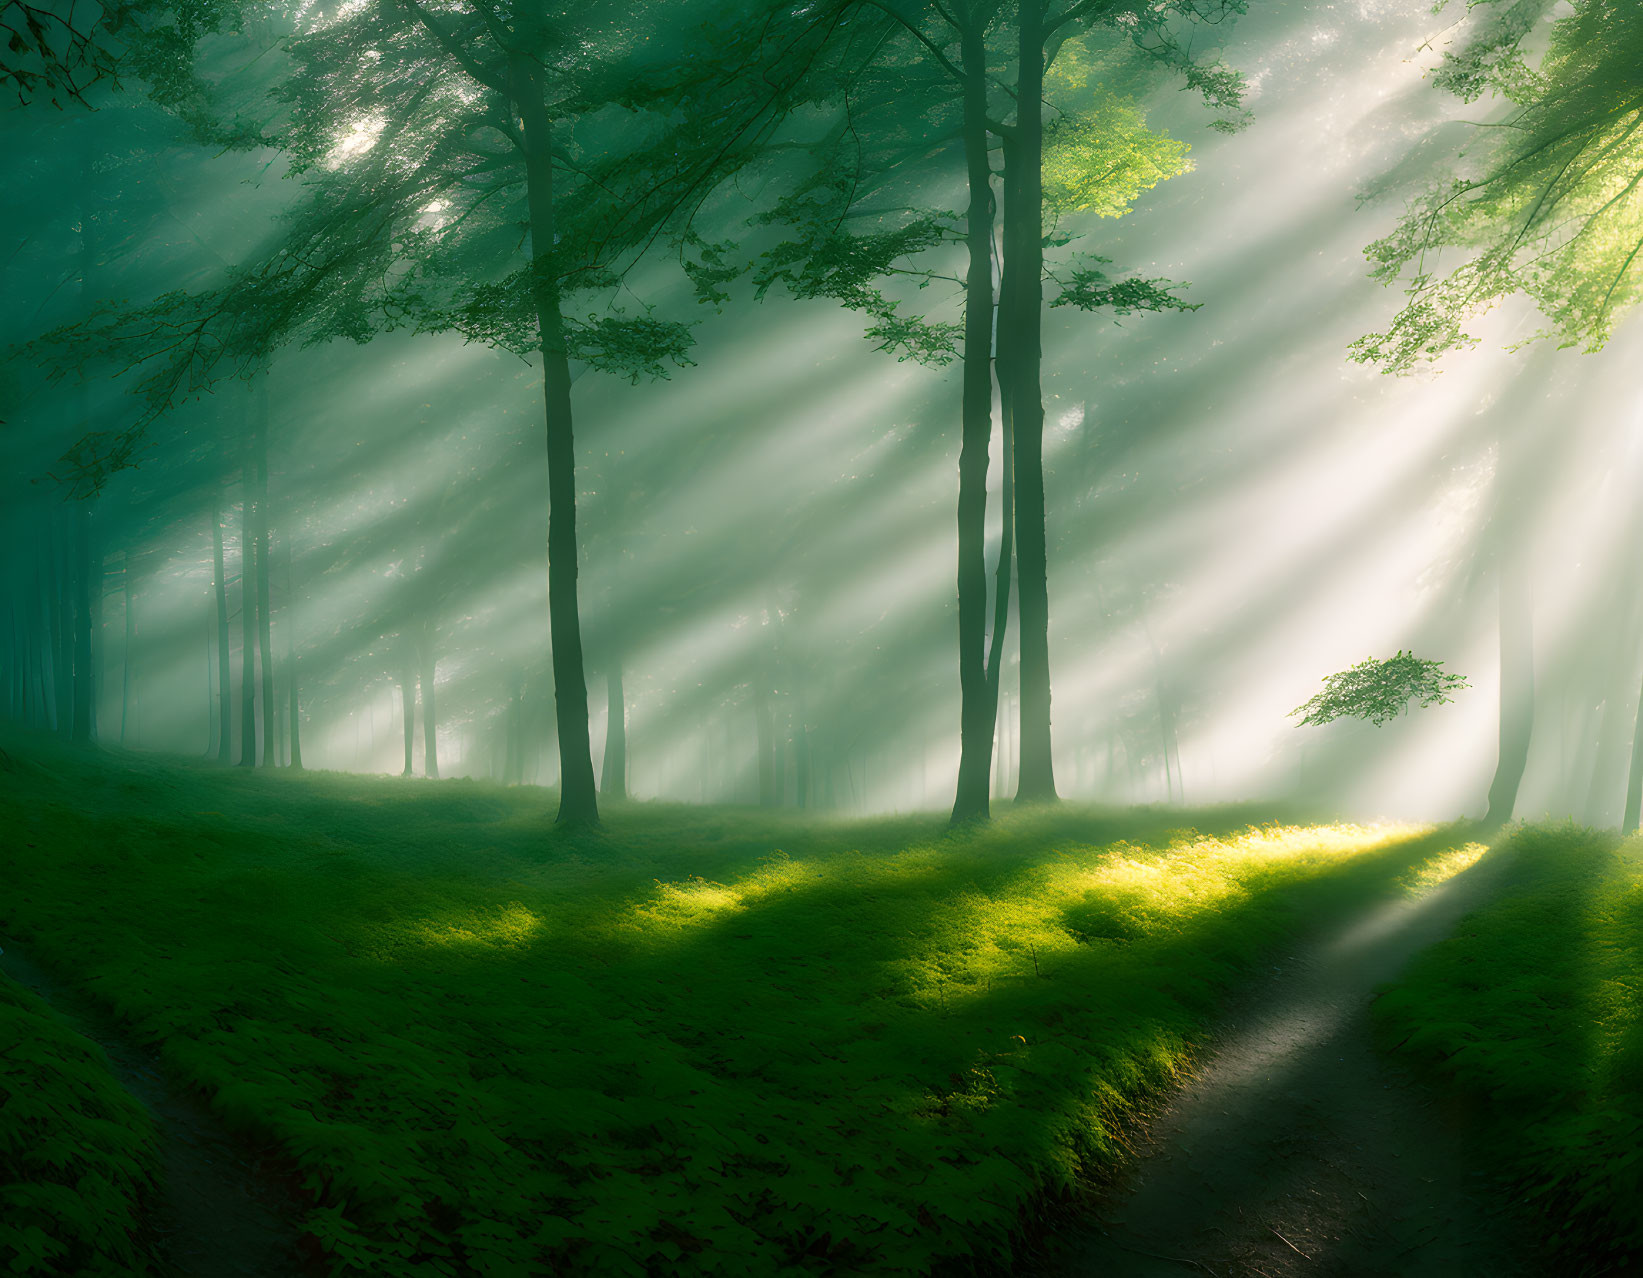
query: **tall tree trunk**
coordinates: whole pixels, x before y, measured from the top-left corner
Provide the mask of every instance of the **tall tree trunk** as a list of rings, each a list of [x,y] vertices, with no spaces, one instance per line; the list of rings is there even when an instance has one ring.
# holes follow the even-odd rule
[[[762,671],[753,687],[753,710],[755,721],[755,738],[757,754],[758,802],[761,807],[773,807],[777,805],[775,769],[774,725],[767,678]]]
[[[420,659],[420,675],[424,741],[424,775],[432,780],[440,777],[437,747],[437,722],[435,684],[436,666],[435,628],[429,624],[424,629],[417,647]]]
[[[267,373],[258,376],[255,441],[257,484],[256,522],[256,561],[258,642],[261,671],[262,737],[264,766],[275,767],[279,760],[276,745],[276,724],[278,717],[274,693],[274,666],[271,630],[271,608],[268,457],[269,405]]]
[[[90,744],[93,736],[91,589],[90,506],[89,500],[76,502],[72,510],[73,544],[70,577],[73,594],[73,623],[72,741],[78,744]]]
[[[402,657],[401,691],[403,728],[404,762],[402,776],[409,777],[414,775],[414,747],[417,673],[415,651],[410,639],[406,635]]]
[[[802,672],[797,675],[798,685],[795,696],[794,713],[794,737],[795,805],[802,810],[814,806],[813,783],[813,756],[807,710],[807,699],[804,694]]]
[[[1534,701],[1533,622],[1527,566],[1516,543],[1515,529],[1505,534],[1513,543],[1500,548],[1498,566],[1500,671],[1499,755],[1484,823],[1491,828],[1510,821],[1526,764],[1533,724]]]
[[[121,712],[119,741],[122,746],[126,744],[131,715],[134,690],[134,654],[136,627],[134,607],[134,590],[132,553],[128,547],[122,554],[122,579],[123,613]],[[230,707],[225,699],[223,710],[225,731]],[[224,630],[226,633],[226,613],[223,613]]]
[[[524,740],[523,679],[516,671],[511,680],[505,721],[504,760],[501,780],[504,785],[515,785],[522,783],[524,772]]]
[[[1044,417],[1041,382],[1043,236],[1042,223],[1042,105],[1044,52],[1044,0],[1020,0],[1016,134],[1005,178],[1004,252],[1018,281],[1010,313],[1012,385],[1010,391],[1014,428],[1020,664],[1018,801],[1048,801],[1056,798],[1051,746],[1051,694],[1048,642],[1047,548],[1045,493],[1042,457]]]
[[[72,736],[73,698],[73,593],[70,581],[69,531],[62,526],[68,521],[66,515],[54,512],[51,524],[52,538],[50,545],[51,567],[51,628],[54,678],[55,728],[61,735]]]
[[[577,556],[575,455],[569,370],[557,272],[552,133],[539,68],[527,55],[515,52],[510,58],[510,76],[522,123],[531,239],[533,293],[542,356],[549,488],[549,607],[557,730],[561,777],[559,824],[581,826],[598,823],[597,795],[592,761],[585,671],[577,595]]]
[[[1640,688],[1637,717],[1632,747],[1624,812],[1621,829],[1623,834],[1633,834],[1639,827],[1640,811],[1643,807],[1643,688]]]
[[[225,766],[231,761],[232,681],[229,622],[222,530],[222,492],[219,486],[212,516],[213,553],[216,632],[219,734],[217,746],[217,761]]]
[[[286,656],[285,661],[288,698],[288,766],[299,771],[303,768],[300,743],[299,710],[299,685],[296,652],[297,596],[294,579],[293,560],[290,537],[288,532],[282,539],[285,576],[286,600],[284,630],[286,638]]]
[[[99,724],[106,660],[106,642],[104,636],[104,617],[106,578],[104,541],[99,534],[100,524],[94,517],[89,520],[89,544],[88,569],[90,632],[89,650],[90,664],[89,691],[90,707],[89,740],[96,743],[100,736]],[[90,511],[94,515],[96,506]]]
[[[627,762],[626,714],[621,653],[613,640],[607,659],[606,683],[607,691],[607,725],[603,756],[600,791],[602,797],[620,801],[627,797],[626,774]]]
[[[241,662],[241,753],[238,766],[254,767],[256,763],[257,743],[255,695],[255,659],[257,640],[254,548],[255,544],[255,469],[253,453],[248,439],[242,474],[241,568],[242,655]]]
[[[986,663],[986,579],[985,538],[988,454],[992,429],[992,349],[993,293],[991,247],[994,213],[987,121],[986,55],[983,16],[971,9],[961,36],[961,62],[965,76],[962,132],[969,200],[966,218],[967,270],[965,284],[960,456],[959,461],[957,592],[958,601],[960,713],[960,760],[951,823],[955,825],[985,820],[990,814],[989,784],[994,722]]]

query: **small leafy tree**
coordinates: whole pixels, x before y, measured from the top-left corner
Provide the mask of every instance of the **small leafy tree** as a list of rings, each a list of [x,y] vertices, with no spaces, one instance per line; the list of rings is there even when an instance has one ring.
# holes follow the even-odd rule
[[[1417,701],[1422,708],[1452,702],[1452,693],[1471,686],[1463,676],[1442,671],[1443,662],[1417,658],[1413,653],[1400,650],[1392,659],[1370,659],[1325,677],[1323,690],[1290,713],[1301,717],[1301,724],[1319,726],[1344,717],[1364,719],[1379,726],[1406,712],[1411,702]]]

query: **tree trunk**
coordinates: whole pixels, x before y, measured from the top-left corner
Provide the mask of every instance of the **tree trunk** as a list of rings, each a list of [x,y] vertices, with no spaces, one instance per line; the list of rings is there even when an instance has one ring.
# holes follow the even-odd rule
[[[404,757],[402,776],[409,777],[413,775],[416,698],[416,663],[414,650],[407,637],[405,641],[401,681]]]
[[[1533,724],[1534,684],[1531,599],[1525,564],[1517,552],[1501,548],[1498,570],[1500,669],[1499,756],[1484,823],[1493,828],[1510,821],[1526,764]]]
[[[99,521],[90,517],[88,569],[90,631],[89,644],[90,673],[89,678],[90,717],[89,740],[94,743],[100,738],[99,720],[106,659],[106,645],[104,637],[104,617],[106,580],[104,544],[99,534]],[[96,513],[93,505],[90,514]]]
[[[767,679],[761,674],[754,684],[753,703],[757,757],[758,802],[761,807],[773,807],[777,805],[775,769],[774,724]]]
[[[436,657],[434,627],[426,626],[419,644],[421,694],[424,738],[424,775],[431,779],[438,779],[440,775],[438,762],[436,702],[435,689]]]
[[[255,660],[257,641],[254,547],[255,539],[255,467],[249,439],[242,471],[241,574],[242,649],[241,668],[241,750],[239,766],[254,767],[256,763],[257,742],[255,698]]]
[[[1044,417],[1041,382],[1042,279],[1042,142],[1043,20],[1044,0],[1021,0],[1019,7],[1019,50],[1016,136],[1005,182],[1005,253],[1018,280],[1010,320],[1012,339],[1012,385],[1010,392],[1014,422],[1020,667],[1020,731],[1017,800],[1048,801],[1056,799],[1051,746],[1051,695],[1048,641],[1047,554],[1045,491],[1042,458]]]
[[[123,626],[121,712],[119,741],[122,747],[126,744],[134,687],[134,649],[136,628],[135,622],[132,554],[127,548],[122,555]],[[225,734],[230,708],[226,697],[222,711]],[[225,636],[226,634],[226,611],[221,614]],[[226,653],[226,637],[220,650]]]
[[[286,675],[288,694],[288,764],[291,769],[300,771],[303,767],[300,744],[299,713],[299,688],[296,646],[297,595],[294,580],[293,561],[289,532],[282,539],[285,574],[286,602],[284,629],[286,640]]]
[[[1640,811],[1643,807],[1643,688],[1640,688],[1636,726],[1633,740],[1624,813],[1621,827],[1623,835],[1634,833],[1639,827]]]
[[[75,503],[72,510],[73,542],[70,578],[73,597],[73,624],[72,741],[77,744],[90,744],[93,736],[91,592],[90,577],[90,500]]]
[[[257,379],[257,402],[254,440],[257,483],[256,521],[256,574],[258,643],[261,673],[263,766],[275,767],[279,760],[275,741],[278,716],[274,693],[274,662],[272,653],[269,512],[268,438],[269,430],[269,402],[267,374],[263,373]]]
[[[73,700],[73,593],[70,581],[69,531],[63,527],[67,517],[54,513],[51,523],[51,628],[54,678],[55,728],[61,735],[72,736]]]
[[[549,615],[562,794],[557,819],[562,825],[584,826],[598,823],[597,795],[592,761],[585,672],[577,595],[577,556],[575,455],[569,370],[557,272],[551,121],[547,114],[539,67],[521,53],[510,56],[510,77],[523,128],[531,241],[533,292],[543,364],[546,446],[549,477]]]
[[[966,219],[967,269],[966,273],[959,471],[957,584],[961,713],[959,770],[951,821],[953,825],[986,820],[990,814],[989,789],[994,713],[990,708],[985,634],[987,593],[985,552],[986,486],[992,423],[992,348],[993,294],[991,248],[994,213],[987,127],[986,58],[983,21],[972,13],[961,35],[961,59],[965,77],[962,133],[969,197]]]
[[[217,745],[217,762],[225,765],[230,762],[232,750],[230,728],[232,713],[232,689],[229,624],[222,530],[221,493],[219,488],[212,519],[213,555],[216,632],[219,735]]]
[[[627,798],[626,776],[627,762],[626,718],[622,658],[613,641],[606,671],[607,699],[607,724],[600,789],[602,797],[614,800],[622,800]]]

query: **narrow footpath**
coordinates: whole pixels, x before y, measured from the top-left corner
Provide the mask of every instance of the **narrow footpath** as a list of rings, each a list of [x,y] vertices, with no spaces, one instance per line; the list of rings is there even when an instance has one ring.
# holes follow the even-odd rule
[[[1271,973],[1228,1011],[1198,1069],[1139,1132],[1136,1161],[1122,1180],[1091,1202],[1087,1215],[1049,1240],[1045,1278],[1170,1278],[1197,1273],[1219,1278],[1463,1278],[1544,1275],[1535,1239],[1468,1148],[1466,1105],[1437,1101],[1370,1041],[1369,1006],[1377,986],[1391,980],[1416,953],[1446,936],[1461,916],[1488,900],[1508,852],[1493,852],[1424,896],[1379,905],[1353,925],[1296,945]]]
[[[104,1049],[116,1077],[148,1110],[156,1124],[163,1169],[161,1218],[149,1222],[162,1245],[163,1259],[176,1278],[297,1278],[312,1271],[299,1250],[298,1206],[279,1170],[225,1131],[203,1098],[181,1088],[166,1077],[157,1059],[130,1041],[92,1001],[60,983],[22,954],[9,938],[1,940],[0,971],[46,1000],[72,1027]]]

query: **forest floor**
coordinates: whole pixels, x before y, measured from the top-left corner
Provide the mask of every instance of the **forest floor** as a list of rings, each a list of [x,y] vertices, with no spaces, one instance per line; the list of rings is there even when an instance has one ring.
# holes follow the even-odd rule
[[[1233,1000],[1196,1069],[1133,1133],[1135,1157],[1115,1183],[1092,1196],[1087,1216],[1048,1241],[1043,1277],[1120,1273],[1136,1278],[1199,1273],[1225,1278],[1327,1273],[1342,1278],[1443,1278],[1461,1273],[1497,1277],[1541,1273],[1539,1240],[1478,1157],[1469,1105],[1424,1089],[1396,1059],[1377,1051],[1371,1035],[1370,1002],[1418,952],[1446,937],[1459,918],[1491,899],[1514,852],[1509,847],[1496,850],[1422,896],[1377,904],[1355,923],[1289,946],[1287,958]]]
[[[146,1109],[153,1120],[162,1162],[161,1199],[145,1224],[160,1266],[169,1278],[292,1278],[309,1270],[298,1247],[300,1208],[287,1175],[269,1151],[260,1151],[228,1133],[203,1098],[174,1081],[155,1054],[132,1042],[108,1013],[34,963],[8,937],[0,964],[0,972],[44,999],[67,1024],[101,1048],[116,1079]]]
[[[1363,1013],[1374,987],[1489,893],[1498,865],[1465,827],[1294,825],[1251,810],[1026,809],[955,836],[931,816],[854,821],[641,803],[612,811],[604,831],[572,838],[552,829],[550,793],[471,782],[229,772],[141,756],[76,754],[36,742],[0,775],[0,944],[0,970],[36,989],[107,1048],[115,1073],[160,1121],[175,1267],[194,1276],[301,1273],[300,1250],[381,1278],[451,1272],[923,1273],[966,1256],[1021,1257],[1019,1226],[1055,1191],[1128,1162],[1123,1117],[1207,1060],[1149,1130],[1153,1150],[1129,1179],[1141,1188],[1067,1249],[1067,1269],[1146,1275],[1147,1253],[1181,1257],[1206,1273],[1276,1275],[1305,1252],[1311,1273],[1510,1273],[1511,1237],[1433,1110],[1384,1072],[1369,1044]],[[48,1135],[67,1077],[44,1058],[17,1073]],[[78,1182],[47,1170],[34,1198],[64,1204]],[[73,1244],[76,1214],[40,1209],[40,1225]],[[1200,1054],[1206,1024],[1224,1025],[1215,1057]],[[225,1129],[282,1151],[259,1160]]]

